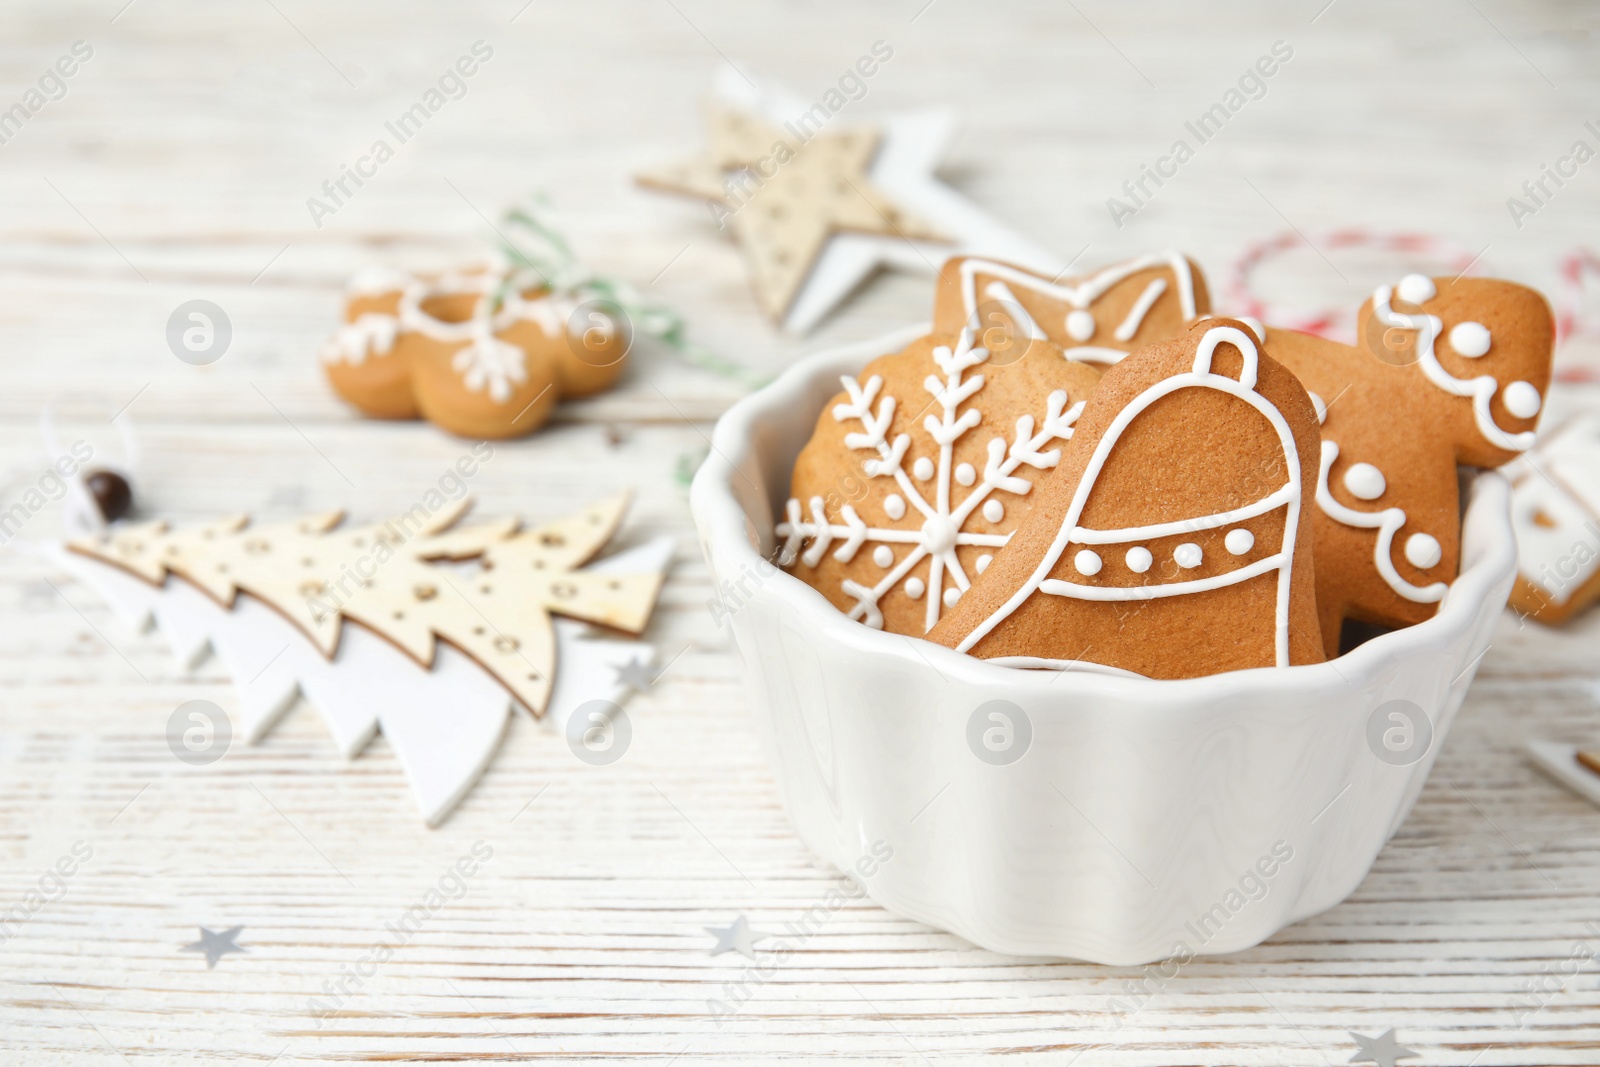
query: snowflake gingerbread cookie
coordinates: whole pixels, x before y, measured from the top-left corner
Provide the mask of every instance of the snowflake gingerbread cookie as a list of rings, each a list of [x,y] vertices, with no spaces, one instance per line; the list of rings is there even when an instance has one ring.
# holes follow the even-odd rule
[[[1265,349],[1301,379],[1318,410],[1322,440],[1316,495],[1317,595],[1326,653],[1337,655],[1345,619],[1395,628],[1431,618],[1458,571],[1460,522],[1457,467],[1497,468],[1530,448],[1550,376],[1555,331],[1549,305],[1539,292],[1507,281],[1473,278],[1430,278],[1413,273],[1394,286],[1380,286],[1359,312],[1359,345],[1349,346],[1308,334],[1268,327]]]
[[[534,273],[489,268],[422,280],[388,272],[363,273],[351,282],[345,313],[346,322],[321,351],[325,371],[336,392],[368,416],[389,419],[425,418],[452,432],[469,437],[504,438],[525,435],[544,423],[559,399],[586,395],[609,387],[621,373],[629,345],[625,330],[605,308],[583,308],[573,296],[550,293]]]
[[[1315,604],[1310,523],[1318,441],[1315,411],[1305,391],[1289,371],[1262,353],[1255,334],[1241,322],[1217,318],[1197,324],[1184,336],[1144,348],[1108,370],[1083,411],[1062,465],[1037,485],[1032,509],[993,563],[928,636],[951,648],[1017,667],[1059,667],[1091,663],[1155,678],[1183,678],[1245,668],[1318,662],[1323,658]]]
[[[875,359],[859,377],[842,377],[843,390],[824,410],[792,473],[791,498],[775,531],[782,540],[779,563],[823,594],[841,611],[873,628],[921,636],[955,605],[1006,542],[1031,504],[1034,481],[1055,466],[1100,372],[1085,364],[1064,359],[1058,347],[1041,341],[1008,362],[994,360],[968,330],[918,339],[901,352]]]
[[[1138,347],[1179,335],[1191,320],[1209,313],[1209,296],[1202,271],[1191,259],[1171,250],[1130,259],[1066,281],[1051,279],[1012,264],[975,257],[953,257],[941,269],[936,298],[934,331],[951,333],[970,326],[997,360],[1006,358],[1011,346],[1046,341],[1059,345],[1069,359],[1111,365]]]

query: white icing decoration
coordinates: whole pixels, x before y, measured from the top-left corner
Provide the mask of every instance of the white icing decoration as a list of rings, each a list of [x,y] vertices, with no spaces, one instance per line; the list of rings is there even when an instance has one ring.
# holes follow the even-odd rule
[[[1378,530],[1374,551],[1374,563],[1384,581],[1400,596],[1415,603],[1435,603],[1442,599],[1448,587],[1443,581],[1420,587],[1406,581],[1395,568],[1392,557],[1393,537],[1406,521],[1406,511],[1396,506],[1376,512],[1365,512],[1350,508],[1335,499],[1328,488],[1329,472],[1339,453],[1339,444],[1325,439],[1321,445],[1321,459],[1317,492],[1317,501],[1323,512],[1344,525]]]
[[[913,474],[919,481],[928,481],[934,476],[935,468],[931,459],[927,457],[920,457],[913,463]]]
[[[1502,468],[1512,483],[1511,519],[1516,536],[1520,574],[1554,604],[1563,606],[1600,571],[1600,416],[1588,415],[1561,425],[1539,442],[1537,466],[1529,456]]]
[[[1186,569],[1192,569],[1200,566],[1204,558],[1203,550],[1200,545],[1192,542],[1187,542],[1179,545],[1174,549],[1174,560],[1182,567]]]
[[[873,552],[873,561],[879,568],[887,568],[893,565],[894,559],[894,554],[892,549],[886,545],[879,545]]]
[[[1469,358],[1477,358],[1486,354],[1490,349],[1492,341],[1490,331],[1479,322],[1465,321],[1454,325],[1449,332],[1449,342],[1452,349],[1459,355]]]
[[[976,480],[976,473],[974,467],[969,463],[963,462],[956,467],[955,474],[956,481],[961,485],[965,487],[973,485]]]
[[[1364,462],[1351,465],[1344,474],[1343,481],[1345,487],[1352,495],[1361,500],[1368,501],[1375,500],[1382,496],[1387,487],[1385,477],[1376,466]]]
[[[884,499],[883,506],[886,514],[892,520],[898,520],[904,517],[906,510],[905,499],[896,493],[891,493]]]
[[[984,573],[992,561],[992,555],[988,554],[983,554],[978,556],[975,562],[975,567],[976,573],[980,574]]]
[[[1403,277],[1397,288],[1397,295],[1404,301],[1419,306],[1433,299],[1438,293],[1431,279],[1424,275],[1412,273]]]
[[[1031,575],[1009,599],[963,638],[956,650],[967,652],[1036,592],[1094,601],[1142,600],[1219,589],[1274,570],[1279,572],[1275,611],[1275,662],[1282,667],[1289,664],[1289,602],[1301,493],[1299,458],[1292,429],[1279,411],[1255,391],[1259,361],[1258,349],[1248,334],[1234,327],[1220,326],[1207,330],[1197,349],[1193,370],[1170,377],[1150,386],[1119,411],[1092,453],[1055,537]],[[1222,514],[1116,530],[1092,530],[1077,525],[1108,457],[1134,419],[1161,398],[1185,388],[1208,388],[1239,398],[1262,414],[1277,433],[1288,476],[1285,484],[1264,498]],[[1231,572],[1175,582],[1119,587],[1076,583],[1048,577],[1069,544],[1120,544],[1232,525],[1280,508],[1285,510],[1281,550]],[[1215,347],[1223,342],[1234,345],[1244,356],[1240,381],[1212,373],[1211,364]]]
[[[488,330],[487,324],[483,324],[483,329],[469,344],[456,352],[452,358],[452,367],[462,375],[465,387],[472,392],[487,391],[489,397],[496,403],[505,403],[511,399],[514,386],[527,382],[524,364],[525,355],[522,348],[493,336]]]
[[[1044,332],[1022,306],[1008,287],[1002,281],[993,280],[985,288],[986,295],[1000,304],[1022,333],[1030,340],[1042,340],[1047,338]],[[969,324],[971,329],[980,330],[985,326],[976,320],[977,313],[974,308]]]
[[[784,540],[779,553],[780,566],[792,566],[796,560],[814,567],[837,538],[848,544],[867,542],[912,546],[876,584],[870,587],[846,579],[840,587],[857,602],[847,615],[871,625],[882,596],[902,583],[912,600],[929,593],[924,627],[929,630],[938,622],[948,580],[960,595],[971,583],[956,551],[958,546],[1002,547],[1010,535],[969,531],[966,525],[981,506],[987,516],[994,491],[1027,494],[1033,482],[1017,475],[1018,468],[1049,469],[1059,464],[1060,450],[1049,445],[1069,438],[1084,404],[1070,404],[1066,391],[1057,390],[1046,397],[1044,417],[1037,422],[1031,414],[1017,418],[1009,445],[1005,436],[991,437],[980,481],[958,502],[951,500],[955,471],[953,453],[957,441],[981,423],[982,413],[970,402],[984,384],[983,375],[968,373],[989,359],[988,351],[974,345],[972,331],[964,329],[954,348],[938,345],[929,355],[943,375],[930,374],[923,383],[938,414],[928,414],[921,424],[940,450],[937,467],[926,457],[919,458],[911,473],[933,483],[927,496],[904,468],[912,438],[906,433],[887,439],[898,402],[894,396],[882,395],[884,380],[875,374],[863,384],[847,374],[841,380],[847,399],[831,409],[836,421],[857,421],[863,430],[844,435],[845,447],[874,454],[861,465],[868,477],[893,479],[908,526],[868,526],[847,506],[841,509],[843,522],[828,520],[821,497],[810,500],[810,518],[803,516],[800,500],[790,499],[775,533]],[[927,581],[909,573],[927,560]]]
[[[385,355],[393,349],[400,324],[396,316],[369,312],[361,314],[354,322],[342,326],[324,346],[321,352],[322,361],[329,363],[343,362],[360,365],[371,355]]]
[[[1125,562],[1129,569],[1140,574],[1147,572],[1153,563],[1153,557],[1149,549],[1142,546],[1136,546],[1126,551]]]
[[[1502,400],[1508,412],[1518,418],[1532,418],[1538,414],[1542,406],[1542,399],[1537,388],[1530,383],[1518,380],[1506,385]]]
[[[1236,316],[1237,320],[1242,322],[1248,326],[1259,340],[1265,343],[1266,328],[1260,319],[1252,316],[1240,316]]]
[[[1096,331],[1097,326],[1095,318],[1091,312],[1081,309],[1074,309],[1067,314],[1065,321],[1065,328],[1069,337],[1075,341],[1084,342],[1092,338]]]
[[[1156,278],[1149,283],[1132,306],[1124,320],[1113,332],[1115,339],[1122,342],[1130,341],[1135,335],[1152,306],[1167,289],[1167,281],[1163,278]]]
[[[1248,552],[1254,547],[1255,539],[1254,535],[1249,529],[1239,528],[1231,531],[1227,534],[1224,541],[1226,549],[1233,555],[1242,555]]]
[[[1074,567],[1081,574],[1088,576],[1093,576],[1101,571],[1103,564],[1101,557],[1093,551],[1088,549],[1082,549],[1074,556]]]
[[[945,607],[949,608],[955,606],[961,596],[962,590],[954,585],[944,590],[942,598]]]
[[[1499,387],[1498,379],[1489,374],[1470,379],[1456,378],[1441,366],[1434,351],[1434,344],[1442,329],[1442,319],[1427,313],[1414,315],[1395,312],[1391,306],[1391,288],[1381,285],[1373,294],[1372,311],[1375,320],[1385,326],[1416,330],[1418,362],[1428,380],[1441,389],[1453,395],[1471,398],[1477,427],[1481,435],[1494,446],[1510,451],[1524,452],[1534,444],[1533,432],[1507,433],[1494,422],[1489,403]],[[1421,275],[1413,275],[1404,280],[1401,285]]]
[[[1314,408],[1319,425],[1325,424],[1327,416],[1327,404],[1320,395],[1315,392],[1308,392],[1308,396],[1311,401]]]
[[[1106,268],[1074,285],[1050,282],[1003,263],[975,258],[963,259],[960,268],[960,281],[964,312],[970,324],[977,309],[976,277],[978,273],[1068,304],[1076,310],[1086,310],[1115,285],[1140,271],[1165,266],[1173,272],[1182,317],[1187,320],[1196,316],[1194,279],[1188,261],[1174,250],[1135,258]],[[1116,363],[1128,353],[1120,349],[1098,346],[1065,347],[1064,355],[1072,359],[1095,362]],[[1082,340],[1071,330],[1069,313],[1068,335],[1075,340]],[[986,294],[994,291],[992,282],[984,288]]]
[[[992,523],[998,523],[1004,518],[1005,508],[1001,501],[994,499],[990,499],[983,505],[982,514],[985,519]]]
[[[1407,540],[1404,550],[1405,558],[1415,567],[1426,570],[1437,565],[1442,560],[1442,547],[1437,539],[1426,533],[1417,533],[1411,535]]]

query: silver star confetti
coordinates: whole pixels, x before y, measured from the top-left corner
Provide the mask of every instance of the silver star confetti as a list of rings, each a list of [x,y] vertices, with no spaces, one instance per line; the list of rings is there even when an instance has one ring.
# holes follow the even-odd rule
[[[617,682],[630,688],[637,692],[642,692],[650,688],[659,675],[652,667],[635,657],[626,664],[613,666]]]
[[[223,955],[232,952],[244,953],[248,950],[235,944],[234,940],[242,930],[242,926],[236,926],[218,933],[203,927],[199,928],[201,936],[200,940],[183,946],[184,951],[199,951],[205,953],[208,969],[212,969]]]
[[[1351,1037],[1357,1041],[1359,1048],[1357,1052],[1348,1062],[1352,1063],[1367,1062],[1375,1063],[1382,1067],[1396,1067],[1396,1060],[1400,1058],[1410,1058],[1420,1056],[1414,1050],[1398,1045],[1395,1036],[1395,1032],[1393,1027],[1380,1035],[1371,1037],[1353,1032],[1348,1032]]]
[[[728,951],[736,951],[750,959],[755,959],[755,942],[769,939],[772,935],[750,930],[746,916],[740,914],[730,926],[722,928],[712,927],[705,927],[706,932],[716,937],[718,943],[710,951],[710,955],[718,955]]]

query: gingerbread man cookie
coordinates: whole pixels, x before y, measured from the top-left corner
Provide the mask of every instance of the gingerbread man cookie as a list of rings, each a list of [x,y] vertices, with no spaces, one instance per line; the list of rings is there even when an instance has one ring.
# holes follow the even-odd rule
[[[894,633],[924,635],[960,599],[1006,541],[1032,503],[1035,480],[1059,463],[1061,448],[1099,374],[1094,367],[1064,359],[1058,347],[1042,341],[1009,362],[994,361],[968,330],[918,339],[901,352],[873,360],[859,377],[842,377],[844,389],[820,415],[813,436],[796,461],[784,520],[775,528],[782,541],[780,562],[854,619]]]
[[[1317,621],[1311,526],[1318,440],[1315,408],[1293,373],[1262,353],[1253,331],[1233,320],[1208,318],[1178,337],[1140,350],[1109,369],[1084,408],[1061,466],[1036,484],[1034,505],[1004,549],[928,637],[949,647],[1010,665],[1040,667],[1092,662],[1154,678],[1184,678],[1244,668],[1320,662],[1324,658]]]
[[[1546,434],[1532,450],[1505,468],[1512,485],[1512,521],[1518,543],[1519,571],[1509,602],[1517,612],[1550,625],[1563,623],[1600,598],[1600,416],[1588,415],[1565,423]]]
[[[347,323],[323,349],[323,363],[334,390],[366,414],[382,418],[425,418],[452,432],[469,437],[502,438],[521,436],[543,424],[559,399],[587,395],[610,386],[622,371],[629,342],[624,329],[604,307],[580,305],[575,296],[551,294],[534,273],[489,269],[428,279],[411,279],[393,275],[358,277],[346,306]]]
[[[1317,597],[1326,652],[1336,656],[1345,619],[1391,627],[1406,626],[1433,616],[1460,564],[1457,466],[1498,467],[1532,446],[1536,423],[1550,379],[1554,334],[1550,307],[1538,292],[1503,280],[1407,276],[1396,287],[1380,286],[1359,314],[1361,345],[1349,346],[1293,331],[1266,329],[1265,348],[1299,377],[1312,396],[1322,422],[1321,462],[1316,494]]]
[[[937,285],[934,331],[949,334],[970,326],[997,358],[1005,358],[1007,345],[1046,340],[1060,346],[1069,359],[1104,364],[1113,364],[1138,347],[1179,335],[1190,321],[1209,312],[1209,295],[1202,272],[1193,261],[1172,250],[1135,258],[1068,281],[1055,281],[1015,265],[973,257],[953,257],[944,264]]]

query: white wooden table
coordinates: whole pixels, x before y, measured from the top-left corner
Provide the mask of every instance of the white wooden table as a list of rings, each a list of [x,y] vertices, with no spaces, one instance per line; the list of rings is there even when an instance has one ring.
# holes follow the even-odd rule
[[[634,746],[610,768],[580,765],[556,735],[520,717],[480,786],[440,830],[423,829],[384,742],[346,766],[309,709],[298,707],[268,740],[199,769],[173,759],[163,729],[179,702],[232,699],[219,666],[180,673],[156,638],[129,634],[87,590],[19,552],[0,552],[0,908],[10,908],[79,840],[93,855],[0,950],[0,1059],[9,1064],[559,1060],[741,1062],[780,1057],[905,1062],[997,1056],[1088,1064],[1335,1064],[1388,1028],[1427,1065],[1600,1063],[1600,964],[1571,954],[1600,946],[1600,812],[1536,773],[1519,752],[1527,737],[1600,738],[1600,614],[1557,634],[1506,619],[1417,807],[1351,900],[1236,956],[1195,962],[1126,1019],[1109,1006],[1136,970],[995,955],[862,902],[845,907],[734,1016],[717,1024],[711,1004],[745,962],[705,931],[745,916],[756,931],[778,931],[835,885],[791,833],[751,729],[735,656],[715,624],[676,466],[699,457],[712,421],[744,387],[644,348],[627,383],[500,454],[474,481],[482,513],[551,517],[623,484],[639,491],[625,541],[669,530],[683,547],[650,635],[675,665],[633,708]],[[1247,241],[1295,227],[1311,235],[1343,224],[1434,233],[1484,253],[1480,269],[1553,288],[1557,255],[1579,242],[1600,247],[1600,163],[1589,163],[1517,230],[1504,202],[1581,137],[1596,112],[1598,23],[1575,2],[1516,12],[1505,0],[1202,5],[928,3],[757,5],[726,0],[313,4],[303,0],[99,0],[10,6],[0,38],[0,109],[81,39],[94,54],[0,151],[0,507],[41,475],[37,412],[53,393],[89,389],[136,421],[144,446],[137,491],[147,513],[187,522],[239,510],[274,519],[337,506],[374,519],[407,505],[463,447],[427,427],[358,421],[323,386],[313,353],[337,315],[341,279],[363,264],[440,265],[472,255],[504,204],[543,189],[584,257],[685,310],[698,341],[763,374],[824,343],[866,337],[927,314],[928,280],[898,275],[871,285],[812,338],[779,337],[756,314],[736,257],[699,208],[635,191],[630,171],[692,149],[718,54],[817,95],[877,39],[896,49],[856,113],[948,102],[964,121],[946,172],[970,197],[1086,266],[1152,247],[1184,247],[1219,275]],[[1294,59],[1123,229],[1114,229],[1104,204],[1279,39]],[[304,203],[480,38],[495,52],[456,100],[317,229]],[[1391,258],[1298,249],[1261,283],[1284,304],[1354,303],[1404,265]],[[217,301],[236,329],[230,352],[208,368],[179,363],[163,339],[168,314],[193,297]],[[368,968],[372,945],[480,839],[494,857],[389,960]],[[213,970],[188,945],[201,928],[244,927]],[[57,517],[44,511],[21,536],[54,537]],[[1600,400],[1573,386],[1553,402],[1568,409]]]

